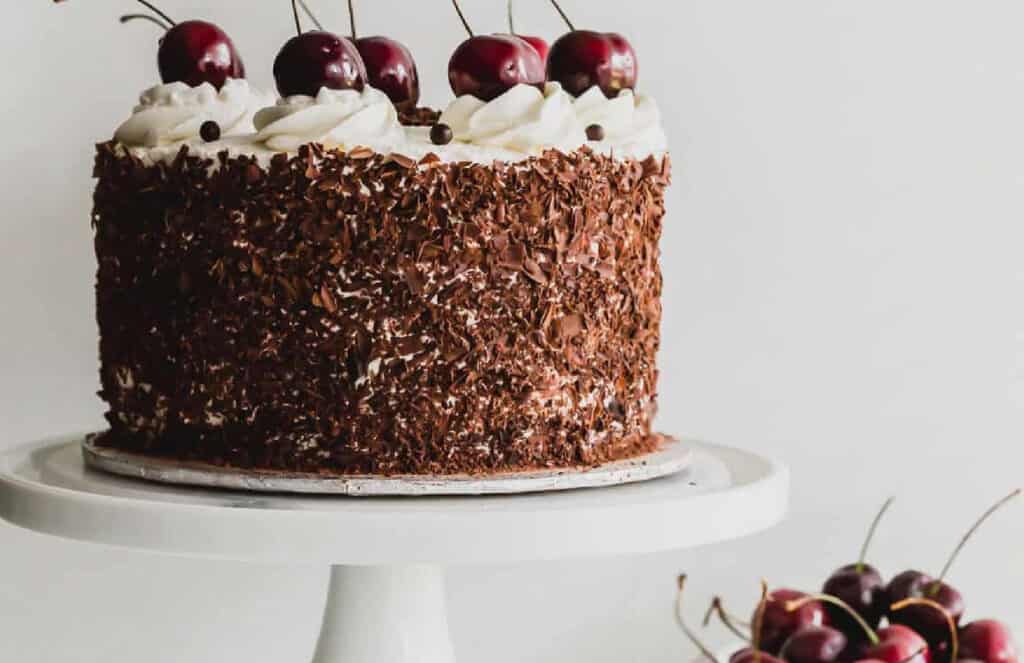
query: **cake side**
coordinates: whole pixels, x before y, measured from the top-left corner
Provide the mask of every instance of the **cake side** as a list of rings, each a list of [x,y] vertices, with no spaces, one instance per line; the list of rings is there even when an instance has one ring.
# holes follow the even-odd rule
[[[659,249],[669,158],[617,159],[582,149],[492,165],[380,156],[368,150],[326,151],[314,144],[262,166],[249,156],[222,154],[217,165],[183,151],[172,161],[146,164],[111,142],[97,148],[95,214],[102,392],[111,426],[102,443],[145,453],[247,467],[342,473],[460,473],[591,464],[647,452],[659,444],[650,427],[655,408],[661,284]]]

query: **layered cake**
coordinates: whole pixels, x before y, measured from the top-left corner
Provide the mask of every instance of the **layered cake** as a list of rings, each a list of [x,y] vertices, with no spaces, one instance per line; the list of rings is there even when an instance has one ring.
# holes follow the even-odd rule
[[[548,55],[518,36],[473,37],[456,50],[449,73],[456,96],[440,113],[419,106],[415,67],[405,47],[384,38],[350,40],[322,32],[302,32],[285,45],[274,67],[280,98],[260,93],[244,79],[235,48],[220,48],[213,64],[191,52],[166,53],[175,31],[209,26],[230,43],[214,25],[193,21],[171,25],[160,48],[163,84],[145,92],[133,113],[97,152],[94,222],[102,391],[110,427],[98,443],[138,453],[237,467],[339,474],[486,473],[598,464],[654,451],[663,441],[650,427],[655,413],[662,281],[658,252],[670,166],[658,108],[635,89],[636,57],[621,36],[573,31],[555,43]],[[167,75],[164,64],[178,57],[199,77]],[[606,58],[590,62],[579,41],[609,49]]]

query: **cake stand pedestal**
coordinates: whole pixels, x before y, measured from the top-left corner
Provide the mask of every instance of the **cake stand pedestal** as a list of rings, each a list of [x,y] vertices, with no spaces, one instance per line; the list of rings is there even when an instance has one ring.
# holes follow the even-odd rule
[[[0,517],[21,527],[61,537],[131,549],[194,557],[291,564],[318,563],[332,567],[324,619],[313,663],[451,663],[455,660],[448,629],[443,586],[443,566],[635,554],[685,548],[748,535],[774,525],[785,515],[789,476],[782,465],[735,449],[692,441],[693,454],[687,470],[673,476],[644,483],[558,493],[473,497],[351,498],[240,493],[160,485],[109,475],[84,467],[79,436],[28,444],[0,456]]]

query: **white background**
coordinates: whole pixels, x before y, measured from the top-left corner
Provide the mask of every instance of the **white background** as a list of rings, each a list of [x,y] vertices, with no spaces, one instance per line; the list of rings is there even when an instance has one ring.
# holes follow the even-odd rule
[[[787,525],[753,539],[695,551],[628,559],[453,570],[449,583],[455,641],[462,661],[680,661],[689,651],[670,622],[674,575],[691,572],[694,604],[718,590],[746,613],[762,575],[775,584],[814,589],[833,567],[853,560],[867,519],[889,492],[900,496],[873,555],[889,574],[911,565],[934,573],[974,514],[1024,479],[1024,7],[1018,0],[629,0],[563,0],[579,25],[624,32],[639,50],[643,89],[659,99],[675,152],[676,174],[663,246],[666,282],[660,428],[751,448],[788,461],[795,476],[793,514]],[[65,5],[7,0],[0,7],[3,82],[0,247],[0,446],[101,426],[92,295],[94,265],[89,224],[91,144],[109,137],[143,87],[155,82],[156,29],[142,23],[119,28],[115,15],[135,8],[129,1],[73,0]],[[326,570],[209,563],[130,554],[53,540],[0,525],[0,660],[22,663],[214,663],[308,661],[319,617]],[[1024,629],[1024,504],[1019,504],[980,535],[953,572],[974,616],[999,616]],[[462,35],[445,1],[362,0],[362,28],[406,41],[418,56],[428,102],[446,101],[445,62]],[[272,57],[292,26],[286,0],[162,1],[172,16],[213,18],[234,34],[254,81],[269,86]],[[520,29],[555,36],[563,29],[543,0],[521,0]],[[464,0],[479,31],[501,30],[501,0]],[[311,0],[339,31],[345,24],[341,1]]]

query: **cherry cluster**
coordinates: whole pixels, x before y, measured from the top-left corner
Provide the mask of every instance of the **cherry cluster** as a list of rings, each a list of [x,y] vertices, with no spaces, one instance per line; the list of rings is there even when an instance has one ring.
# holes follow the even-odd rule
[[[719,596],[714,599],[705,618],[705,626],[715,614],[731,632],[750,644],[730,657],[729,663],[1018,663],[1018,652],[1009,628],[998,620],[984,619],[961,625],[965,607],[962,594],[944,580],[955,559],[979,526],[998,509],[1021,493],[1017,490],[986,511],[961,540],[937,578],[918,571],[904,571],[886,583],[877,569],[866,563],[866,555],[877,526],[893,500],[887,501],[872,523],[858,562],[836,570],[825,582],[821,593],[813,594],[782,588],[770,592],[762,582],[762,598],[749,623],[729,614]],[[681,578],[676,614],[681,627],[710,661],[718,661],[682,619],[681,604],[685,576]]]
[[[475,35],[456,0],[452,2],[470,37],[454,51],[449,63],[449,80],[456,95],[472,95],[488,102],[520,83],[540,87],[548,80],[559,82],[570,94],[578,95],[597,85],[609,98],[635,86],[638,73],[636,54],[627,40],[619,34],[576,29],[556,0],[550,0],[571,30],[549,47],[544,39],[515,33],[511,0],[509,0],[509,34]],[[346,38],[325,30],[303,0],[290,0],[297,34],[281,48],[273,67],[277,88],[282,96],[303,95],[315,96],[322,88],[363,90],[367,84],[386,93],[400,110],[415,108],[420,98],[419,78],[414,58],[408,48],[396,40],[383,36],[357,37],[353,0],[348,1],[352,33]],[[182,82],[194,87],[206,82],[220,89],[229,78],[245,78],[245,69],[233,42],[223,30],[210,22],[193,20],[177,23],[147,0],[137,0],[149,13],[123,15],[122,22],[143,18],[164,28],[157,59],[163,83]],[[304,32],[300,16],[300,8],[318,29]]]

